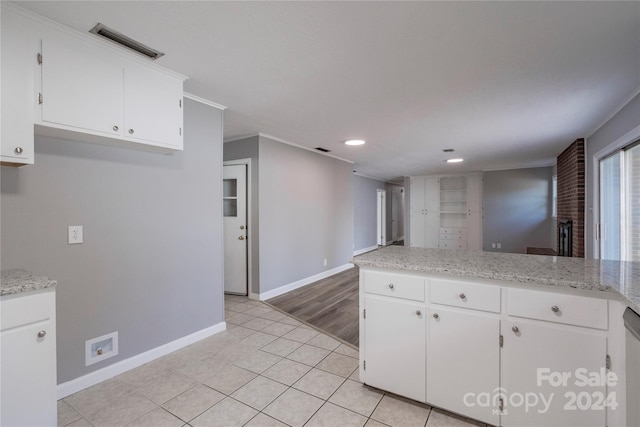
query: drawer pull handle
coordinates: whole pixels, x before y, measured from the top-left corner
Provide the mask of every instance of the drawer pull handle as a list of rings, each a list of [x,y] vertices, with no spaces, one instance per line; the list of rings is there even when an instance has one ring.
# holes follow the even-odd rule
[[[465,299],[466,297],[465,293],[460,293],[459,296],[461,299]]]
[[[46,333],[46,331],[42,330],[38,332],[37,336],[40,338],[41,338],[45,337]]]
[[[120,128],[116,125],[113,126],[113,131],[118,131],[119,129]]]
[[[552,312],[557,313],[560,311],[558,306],[555,306],[555,305],[551,307]]]
[[[514,333],[518,333],[520,332],[518,327],[517,326],[513,326],[512,329],[512,330]]]
[[[394,284],[390,283],[388,286],[390,290],[391,288],[393,291],[394,287]]]
[[[16,147],[14,151],[15,151],[16,154],[22,154],[23,152],[23,148],[20,147]]]
[[[436,313],[434,313],[433,316],[433,318],[438,319],[439,317],[440,316]]]
[[[422,314],[420,310],[416,310],[416,314],[417,316],[421,316]]]
[[[130,134],[134,134],[134,129],[129,129],[128,133]]]

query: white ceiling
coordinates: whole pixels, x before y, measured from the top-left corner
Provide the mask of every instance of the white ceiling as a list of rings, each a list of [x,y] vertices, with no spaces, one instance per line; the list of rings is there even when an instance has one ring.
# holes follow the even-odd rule
[[[184,90],[229,107],[225,114],[225,141],[260,132],[308,147],[326,147],[335,155],[355,162],[354,169],[365,175],[390,180],[403,176],[450,171],[490,170],[551,165],[558,154],[578,137],[587,137],[640,89],[640,2],[242,2],[182,1],[168,2],[30,1],[17,4],[84,32],[100,22],[167,54],[157,62],[190,77]],[[445,165],[444,148],[453,148],[466,162],[456,165]],[[347,147],[341,142],[351,138],[367,139],[365,147]]]

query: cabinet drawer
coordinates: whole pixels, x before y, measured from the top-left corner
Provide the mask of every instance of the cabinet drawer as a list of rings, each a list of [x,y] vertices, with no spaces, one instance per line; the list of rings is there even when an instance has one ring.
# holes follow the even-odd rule
[[[466,249],[467,245],[466,240],[439,240],[438,248],[455,249]]]
[[[42,292],[22,294],[2,297],[1,306],[1,330],[7,330],[19,326],[40,321],[51,319],[55,314],[55,294],[53,289]]]
[[[441,227],[440,230],[440,234],[448,234],[459,235],[461,234],[466,235],[466,230],[465,228],[451,227]]]
[[[608,305],[606,300],[580,296],[545,292],[516,289],[507,289],[507,313],[511,316],[521,317],[606,330],[608,326]]]
[[[388,296],[418,301],[425,301],[425,278],[414,276],[408,276],[397,274],[392,274],[373,272],[364,272],[363,279],[365,292],[379,295]]]
[[[464,241],[466,241],[467,237],[466,233],[445,233],[441,232],[440,235],[440,240]]]
[[[430,302],[433,303],[498,313],[501,311],[501,292],[500,287],[488,285],[483,285],[472,283],[458,281],[439,279],[431,279],[430,296]]]

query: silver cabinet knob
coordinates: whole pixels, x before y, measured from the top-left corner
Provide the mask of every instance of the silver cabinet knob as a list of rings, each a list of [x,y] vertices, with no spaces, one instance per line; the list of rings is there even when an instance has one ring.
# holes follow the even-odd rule
[[[394,289],[394,284],[391,283],[388,285],[389,289]]]
[[[23,148],[21,147],[16,147],[15,150],[14,150],[16,154],[22,154],[23,152]]]
[[[559,307],[554,305],[554,306],[551,307],[552,312],[557,313],[559,312]]]
[[[116,125],[113,126],[113,131],[118,131],[119,129],[120,128]]]
[[[519,328],[517,326],[513,326],[512,329],[513,332],[515,333],[519,333]]]
[[[467,296],[463,293],[460,293],[459,296],[461,299],[465,299],[466,297]]]
[[[246,238],[243,236],[239,236],[238,240],[239,238],[239,240],[243,240]]]
[[[46,335],[46,331],[42,330],[40,331],[39,331],[37,336],[40,338],[42,338]]]
[[[416,314],[417,316],[421,316],[422,314],[420,310],[416,310]]]
[[[440,316],[436,313],[434,313],[433,316],[433,318],[438,319],[439,317]]]
[[[129,129],[128,132],[130,134],[134,134],[134,130],[133,129]]]

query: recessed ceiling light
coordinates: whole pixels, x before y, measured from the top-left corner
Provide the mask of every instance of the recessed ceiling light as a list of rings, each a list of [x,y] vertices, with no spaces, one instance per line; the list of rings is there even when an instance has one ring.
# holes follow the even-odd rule
[[[447,163],[457,163],[462,162],[465,160],[461,158],[453,158],[451,159],[446,160]]]
[[[349,140],[345,141],[346,146],[347,145],[354,146],[366,144],[364,140],[359,140],[353,139],[355,140]]]

